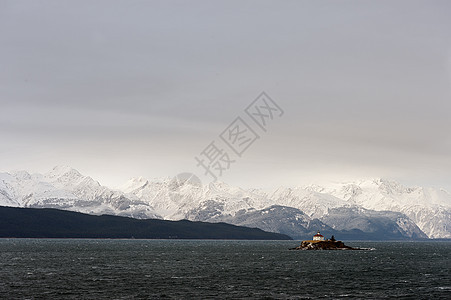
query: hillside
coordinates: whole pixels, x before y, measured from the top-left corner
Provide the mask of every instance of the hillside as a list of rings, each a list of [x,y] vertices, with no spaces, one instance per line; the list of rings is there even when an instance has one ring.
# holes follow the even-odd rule
[[[119,238],[160,239],[236,239],[259,240],[290,240],[288,236],[275,233],[269,233],[260,229],[243,227],[222,223],[216,223],[194,222],[186,220],[178,221],[168,221],[153,219],[140,220],[131,218],[107,215],[95,216],[74,212],[52,209],[15,208],[10,207],[0,207],[0,238]]]

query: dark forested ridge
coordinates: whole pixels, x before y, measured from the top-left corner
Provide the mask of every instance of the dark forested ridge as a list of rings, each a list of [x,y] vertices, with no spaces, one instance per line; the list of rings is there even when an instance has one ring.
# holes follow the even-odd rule
[[[122,238],[157,239],[238,239],[261,240],[287,240],[292,239],[286,235],[268,232],[258,229],[232,225],[224,223],[217,223],[195,222],[185,220],[179,221],[170,221],[154,219],[141,220],[137,219],[107,215],[97,216],[68,211],[53,209],[44,209],[0,207],[0,238]]]

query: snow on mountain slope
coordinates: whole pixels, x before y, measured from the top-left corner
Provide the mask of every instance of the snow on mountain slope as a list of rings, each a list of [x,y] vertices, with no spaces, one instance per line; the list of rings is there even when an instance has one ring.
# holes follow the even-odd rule
[[[225,216],[221,218],[221,221],[241,226],[254,227],[267,231],[274,232],[283,233],[297,239],[306,238],[310,238],[319,230],[323,232],[331,232],[331,228],[317,219],[311,219],[310,217],[300,210],[295,208],[276,205],[274,205],[261,210],[252,210],[247,212],[243,211],[239,211],[235,216]]]
[[[76,170],[69,167],[63,167],[59,166],[44,174],[30,174],[24,171],[5,173],[0,173],[0,205],[39,208],[55,208],[75,211],[93,214],[111,214],[142,218],[159,217],[148,204],[141,201],[133,195],[126,195],[122,192],[112,190],[102,186],[91,178],[81,174]]]
[[[129,180],[121,189],[130,195],[134,195],[144,202],[153,207],[157,213],[166,219],[174,220],[183,219],[184,217],[184,212],[191,207],[196,205],[203,193],[203,187],[193,186],[187,184],[180,187],[171,184],[171,180],[168,179],[149,181],[141,177]]]
[[[11,182],[14,180],[12,176],[8,173],[0,173],[0,205],[7,206],[19,207],[20,203],[16,200],[16,195],[14,194],[14,190],[12,186],[11,187]]]
[[[15,202],[17,206],[26,207],[31,204],[48,199],[56,199],[58,198],[73,199],[77,198],[71,192],[55,188],[51,183],[43,181],[43,175],[39,174],[34,174],[32,175],[25,171],[16,171],[18,172],[2,173],[0,186],[1,185],[5,187],[2,191],[8,194],[11,200]],[[1,204],[5,205],[8,203],[3,203]]]
[[[313,218],[319,218],[327,214],[328,210],[332,208],[347,206],[348,202],[331,195],[323,193],[317,191],[316,187],[309,186],[303,188],[299,187],[295,188],[279,188],[274,192],[267,195],[272,201],[278,205],[280,205],[297,208],[301,210],[309,216]]]
[[[328,214],[322,217],[321,221],[335,229],[340,230],[352,230],[357,228],[364,232],[371,232],[382,236],[388,233],[392,234],[396,238],[402,238],[406,237],[411,238],[428,238],[409,217],[399,212],[394,212],[367,210],[358,206],[350,206],[330,209]]]
[[[215,211],[217,215],[233,215],[240,210],[259,209],[269,205],[269,201],[260,195],[238,188],[232,187],[224,183],[217,182],[204,186],[193,184],[189,182],[181,185],[175,184],[174,180],[167,179],[154,181],[149,181],[142,178],[135,178],[128,181],[122,188],[126,192],[134,195],[154,208],[156,212],[165,218],[171,220],[186,219],[202,221],[209,217],[207,212],[215,207],[220,209]]]
[[[358,205],[367,209],[382,211],[392,211],[404,213],[406,215],[417,224],[419,228],[431,238],[451,238],[451,195],[443,189],[438,189],[418,187],[411,187],[407,188],[396,182],[382,179],[375,179],[339,185],[327,188],[323,188],[323,192],[328,193],[349,203]]]
[[[373,180],[367,180],[354,183],[350,183],[333,186],[327,188],[323,188],[323,191],[344,200],[360,205],[364,206],[370,209],[400,210],[406,207],[414,206],[418,205],[430,207],[442,206],[451,208],[451,195],[442,189],[438,189],[417,187],[411,187],[407,188],[396,182],[383,179],[375,179]]]

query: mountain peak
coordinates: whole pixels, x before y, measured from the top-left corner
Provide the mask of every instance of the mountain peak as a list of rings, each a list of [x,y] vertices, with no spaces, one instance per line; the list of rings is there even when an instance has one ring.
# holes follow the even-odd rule
[[[31,176],[27,171],[21,170],[12,172],[9,173],[15,177],[15,178],[23,180],[30,180],[31,178]]]
[[[51,171],[44,174],[44,177],[51,182],[57,183],[61,185],[77,185],[86,180],[91,181],[91,178],[83,175],[77,170],[68,166],[55,166]]]
[[[50,171],[46,173],[46,176],[51,177],[57,177],[62,176],[68,174],[81,175],[78,170],[75,169],[69,166],[63,165],[60,165],[56,166]]]
[[[126,183],[119,187],[119,191],[120,190],[127,192],[131,192],[134,191],[138,189],[141,189],[146,186],[149,182],[148,180],[141,176],[139,177],[134,177],[129,179]]]

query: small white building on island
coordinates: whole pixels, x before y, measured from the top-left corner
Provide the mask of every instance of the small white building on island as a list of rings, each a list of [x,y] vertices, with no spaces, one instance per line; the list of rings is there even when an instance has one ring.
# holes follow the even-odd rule
[[[313,236],[313,240],[316,241],[324,241],[325,239],[323,235],[321,235],[319,231],[318,231],[316,235]]]

